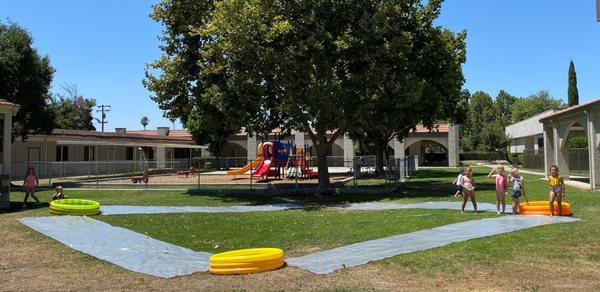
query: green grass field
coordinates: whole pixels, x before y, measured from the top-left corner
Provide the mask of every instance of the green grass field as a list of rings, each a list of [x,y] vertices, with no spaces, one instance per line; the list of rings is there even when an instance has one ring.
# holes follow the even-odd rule
[[[466,214],[462,217],[458,211],[442,210],[339,211],[326,208],[331,204],[350,202],[383,202],[406,203],[455,200],[451,183],[458,170],[446,168],[421,170],[393,194],[369,195],[336,195],[324,197],[306,196],[208,195],[191,192],[147,191],[113,191],[97,190],[71,191],[67,193],[71,198],[85,198],[99,201],[103,204],[160,205],[195,205],[214,206],[292,202],[308,206],[305,210],[266,212],[206,214],[202,213],[102,216],[94,217],[117,226],[125,227],[161,240],[200,251],[217,252],[233,249],[266,246],[282,247],[289,256],[296,256],[351,243],[414,231],[457,222],[499,216],[494,213]],[[583,220],[575,223],[545,226],[447,245],[442,247],[393,257],[374,264],[391,273],[412,273],[416,279],[449,279],[474,272],[490,275],[497,273],[514,273],[516,289],[535,289],[546,286],[545,277],[558,273],[567,279],[590,279],[596,285],[590,288],[600,288],[600,226],[597,222],[600,218],[600,202],[598,193],[567,187],[566,201],[572,203],[573,215]],[[479,202],[495,203],[494,181],[486,177],[490,168],[476,167],[474,171],[478,188],[476,195]],[[547,200],[547,183],[538,176],[524,174],[528,200]],[[48,215],[46,207],[18,212],[18,217]],[[13,191],[11,201],[22,201],[22,194]],[[42,191],[40,197],[47,202],[51,195],[51,191]],[[10,232],[5,219],[0,225],[1,232]],[[510,210],[510,197],[507,197],[507,210]]]

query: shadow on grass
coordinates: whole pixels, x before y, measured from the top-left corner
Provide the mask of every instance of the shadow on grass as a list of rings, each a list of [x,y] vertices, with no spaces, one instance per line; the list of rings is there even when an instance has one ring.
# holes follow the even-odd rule
[[[358,186],[370,192],[364,193],[353,193],[354,188],[350,186],[343,186],[328,193],[322,194],[304,189],[296,189],[292,187],[279,189],[270,193],[269,190],[260,190],[240,192],[233,190],[224,190],[220,193],[208,193],[202,190],[188,190],[187,194],[191,196],[204,196],[213,197],[228,203],[240,203],[252,205],[257,205],[277,203],[292,203],[304,206],[307,210],[348,203],[357,203],[384,200],[396,200],[406,198],[450,198],[455,191],[451,181],[456,171],[451,169],[423,169],[411,177],[408,181],[401,183],[393,190],[384,186]],[[494,180],[480,175],[476,177],[478,190],[495,189]],[[310,184],[314,188],[316,184]]]
[[[51,205],[47,202],[36,203],[34,202],[28,202],[26,207],[23,206],[23,202],[14,202],[14,201],[9,204],[8,208],[4,209],[0,209],[0,214],[14,213],[31,210],[46,208],[47,208]]]

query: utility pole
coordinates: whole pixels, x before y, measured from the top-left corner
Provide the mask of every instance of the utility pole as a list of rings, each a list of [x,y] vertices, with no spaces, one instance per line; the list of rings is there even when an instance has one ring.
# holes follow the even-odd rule
[[[101,125],[102,132],[104,132],[104,124],[108,123],[108,121],[106,119],[106,113],[110,111],[110,105],[101,105],[96,107],[100,108],[100,109],[95,111],[103,113],[101,115],[102,119],[101,120],[97,118],[96,119]]]

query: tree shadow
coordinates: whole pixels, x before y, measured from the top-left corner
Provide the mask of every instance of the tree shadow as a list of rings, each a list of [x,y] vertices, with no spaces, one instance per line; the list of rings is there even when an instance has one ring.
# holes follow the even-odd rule
[[[442,169],[424,169],[419,171],[406,182],[398,184],[395,188],[367,186],[358,186],[364,193],[358,192],[351,186],[339,185],[328,192],[320,193],[304,188],[295,188],[291,186],[284,188],[277,186],[278,188],[254,190],[224,190],[218,193],[210,193],[203,190],[188,190],[187,194],[191,196],[206,196],[213,197],[223,202],[253,205],[280,203],[291,203],[301,205],[307,210],[311,210],[348,203],[356,203],[386,200],[394,200],[406,198],[452,198],[455,192],[452,182],[455,171]],[[477,174],[476,178],[478,190],[495,190],[495,182],[491,179]],[[304,184],[314,187],[316,184]]]
[[[47,202],[35,203],[37,202],[29,202],[27,203],[27,207],[23,207],[23,202],[16,202],[12,201],[6,209],[0,209],[0,214],[4,214],[21,212],[25,211],[34,210],[38,209],[49,208],[50,204]]]

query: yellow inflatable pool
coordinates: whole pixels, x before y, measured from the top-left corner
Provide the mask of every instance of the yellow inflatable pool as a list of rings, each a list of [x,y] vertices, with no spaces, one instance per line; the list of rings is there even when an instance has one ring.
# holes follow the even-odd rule
[[[550,210],[549,201],[532,201],[528,203],[519,203],[519,213],[523,215],[550,215]],[[562,202],[562,215],[567,216],[571,214],[571,209],[569,203]],[[553,209],[554,207],[554,214],[558,216],[558,203],[554,201]]]
[[[65,215],[97,215],[100,211],[100,203],[95,201],[90,200],[78,199],[58,199],[60,200],[51,201],[49,211],[54,214]]]
[[[210,273],[219,275],[242,274],[246,274],[262,272],[274,270],[283,266],[284,264],[284,254],[283,250],[276,248],[254,248],[248,249],[237,250],[215,254],[210,257]]]

